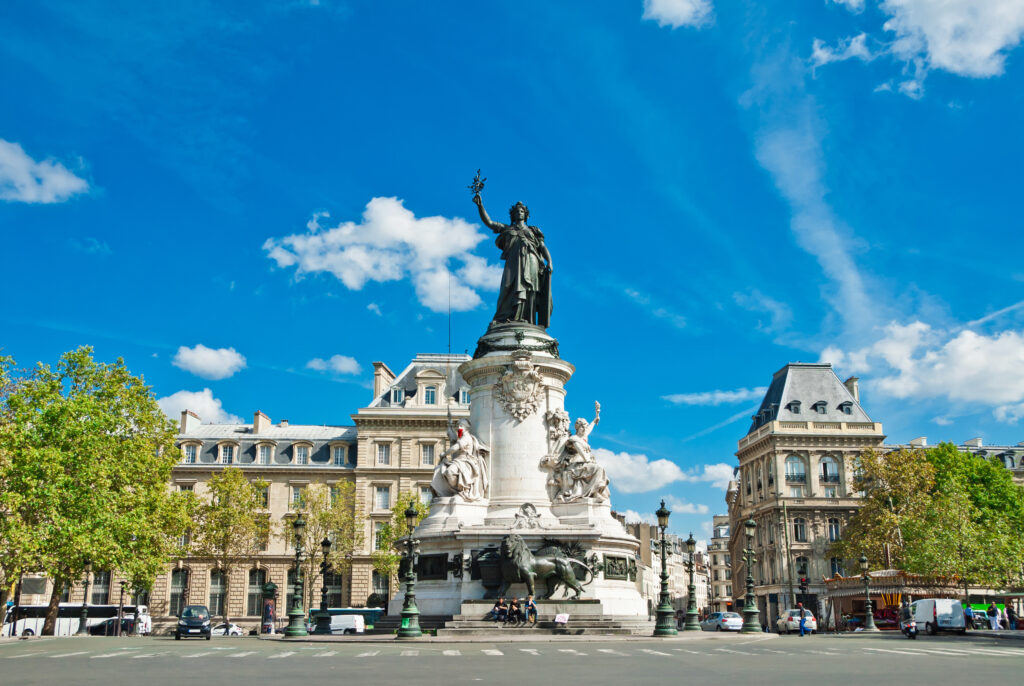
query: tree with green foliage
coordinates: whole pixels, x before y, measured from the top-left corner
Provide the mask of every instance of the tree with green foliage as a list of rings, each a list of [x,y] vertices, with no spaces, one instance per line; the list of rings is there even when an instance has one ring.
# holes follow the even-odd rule
[[[305,489],[302,505],[305,526],[301,543],[305,556],[300,564],[305,581],[303,604],[307,609],[319,606],[319,596],[322,586],[321,564],[323,560],[321,544],[325,537],[332,542],[327,560],[330,572],[343,575],[351,569],[353,553],[363,542],[362,532],[363,520],[356,506],[355,485],[350,482],[340,482],[332,486],[312,485]],[[295,546],[294,528],[288,525],[285,529],[285,537],[289,545]]]
[[[53,634],[62,589],[80,579],[87,559],[100,570],[127,570],[136,588],[148,588],[169,559],[188,523],[188,498],[167,488],[172,469],[181,456],[174,444],[174,426],[160,409],[149,386],[131,374],[121,359],[109,364],[96,362],[89,346],[62,355],[55,368],[42,363],[13,381],[0,409],[0,450],[5,513],[18,522],[21,537],[32,541],[31,553],[22,559],[21,570],[44,570],[54,582],[43,634]]]
[[[260,551],[266,548],[275,527],[265,512],[264,491],[269,483],[263,480],[250,481],[241,468],[227,467],[213,475],[206,484],[208,498],[197,505],[191,544],[191,554],[210,559],[225,576],[223,622],[229,623],[228,611],[231,579],[240,564],[250,564]]]
[[[429,505],[422,502],[418,493],[413,491],[408,491],[400,494],[391,510],[391,519],[383,525],[377,536],[376,547],[371,556],[374,571],[395,581],[405,551],[397,544],[411,533],[405,519],[405,512],[412,505],[417,511],[416,525],[429,513]]]

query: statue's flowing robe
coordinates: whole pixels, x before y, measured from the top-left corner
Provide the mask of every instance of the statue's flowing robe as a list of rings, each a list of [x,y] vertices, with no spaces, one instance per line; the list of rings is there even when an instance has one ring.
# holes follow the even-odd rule
[[[514,226],[505,226],[496,238],[496,246],[501,249],[504,266],[500,291],[494,320],[498,322],[511,321],[525,321],[546,328],[550,325],[552,306],[550,275],[544,268],[541,254],[544,238],[540,230],[533,226],[518,228]],[[525,304],[521,316],[517,318],[520,302]]]
[[[467,501],[476,501],[486,498],[489,480],[485,458],[486,446],[466,431],[463,437],[457,440],[458,449],[447,464],[443,459],[438,465],[433,476],[431,485],[434,492],[443,497],[458,495]]]

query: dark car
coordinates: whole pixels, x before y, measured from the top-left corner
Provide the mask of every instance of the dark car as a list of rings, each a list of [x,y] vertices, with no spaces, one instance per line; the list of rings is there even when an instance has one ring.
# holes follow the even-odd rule
[[[174,635],[176,640],[186,637],[204,638],[210,640],[212,636],[210,614],[207,607],[202,605],[188,605],[182,611]]]
[[[114,617],[92,625],[88,627],[89,634],[95,636],[117,636],[117,625],[118,619]],[[135,630],[135,623],[133,617],[122,617],[120,636],[130,636],[134,634]]]

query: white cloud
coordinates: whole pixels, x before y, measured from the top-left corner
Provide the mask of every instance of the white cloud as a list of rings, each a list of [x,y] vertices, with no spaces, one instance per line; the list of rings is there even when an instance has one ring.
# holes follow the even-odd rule
[[[497,290],[502,269],[471,253],[485,237],[475,226],[462,219],[436,216],[418,218],[396,197],[376,197],[366,204],[361,223],[343,222],[331,228],[322,227],[320,221],[330,216],[326,213],[315,213],[307,224],[308,232],[265,241],[263,247],[280,268],[296,267],[296,278],[308,273],[326,272],[333,275],[351,290],[361,290],[368,281],[381,282],[411,279],[419,302],[434,312],[446,312],[450,302],[453,310],[464,311],[473,309],[483,303],[476,289]]]
[[[788,328],[793,318],[792,310],[788,305],[762,293],[757,289],[752,289],[749,294],[737,292],[733,294],[734,301],[741,307],[752,312],[762,312],[767,314],[769,319],[768,324],[758,320],[757,328],[768,333],[778,333]]]
[[[685,316],[679,314],[664,306],[654,302],[651,296],[632,288],[626,288],[622,290],[628,298],[641,306],[644,312],[656,318],[665,320],[674,327],[681,329],[686,327],[687,323]]]
[[[382,312],[380,306],[376,303],[371,302],[367,306],[367,310],[377,315],[378,316],[382,316]]]
[[[644,10],[642,18],[656,21],[660,27],[669,26],[674,29],[683,26],[696,27],[698,28],[709,24],[713,21],[711,0],[644,0]]]
[[[751,389],[743,388],[732,390],[721,390],[667,395],[662,398],[676,404],[708,406],[715,406],[723,404],[730,404],[762,398],[767,390],[767,387],[756,387]]]
[[[246,367],[246,359],[233,348],[213,349],[199,343],[193,349],[181,345],[172,361],[175,366],[205,379],[218,380],[227,378]]]
[[[38,162],[30,157],[19,144],[0,139],[0,200],[15,202],[50,204],[62,202],[73,196],[87,191],[90,185],[83,179],[77,176],[60,163],[49,159]]]
[[[710,482],[713,487],[726,490],[729,482],[733,477],[734,467],[725,463],[715,463],[717,464],[704,465],[702,473],[695,479],[704,482]]]
[[[885,30],[896,35],[891,50],[898,57],[909,62],[919,58],[925,60],[928,68],[938,68],[965,77],[988,77],[1002,75],[1007,51],[1017,46],[1024,36],[1024,0],[884,0],[879,6],[890,18],[884,25]]]
[[[595,458],[605,470],[614,488],[624,493],[639,493],[651,491],[673,482],[687,480],[687,476],[679,466],[667,459],[658,459],[650,461],[646,455],[640,454],[636,455],[624,452],[618,453],[599,447],[594,452]]]
[[[197,414],[204,423],[223,423],[234,424],[242,422],[241,418],[225,411],[220,400],[214,397],[210,388],[205,388],[201,391],[196,392],[183,390],[157,400],[160,407],[166,415],[174,421],[179,421],[182,410],[190,410]]]
[[[622,513],[625,518],[627,524],[640,523],[645,523],[651,525],[656,525],[657,521],[656,516],[652,513],[640,513],[634,510],[626,510]]]
[[[859,13],[863,11],[864,7],[864,0],[831,0],[833,3],[843,5],[850,11],[854,13]]]
[[[707,514],[709,510],[708,506],[701,504],[697,504],[684,501],[673,495],[666,495],[662,497],[673,514]]]
[[[827,45],[820,39],[814,39],[812,46],[811,65],[815,68],[833,62],[844,61],[849,59],[856,58],[866,61],[870,61],[874,58],[866,44],[867,36],[865,32],[846,39],[840,39],[834,48]]]
[[[989,336],[968,330],[942,331],[920,321],[914,321],[908,324],[891,323],[882,330],[880,338],[867,347],[849,352],[830,347],[823,355],[828,355],[834,363],[852,373],[876,367],[874,386],[878,391],[893,397],[922,399],[943,398],[950,401],[991,408],[999,421],[1016,422],[1024,413],[1024,332],[1004,331]]]
[[[357,361],[351,357],[337,354],[326,360],[319,358],[315,358],[309,361],[306,366],[309,369],[324,372],[329,371],[336,374],[360,374],[361,368]]]

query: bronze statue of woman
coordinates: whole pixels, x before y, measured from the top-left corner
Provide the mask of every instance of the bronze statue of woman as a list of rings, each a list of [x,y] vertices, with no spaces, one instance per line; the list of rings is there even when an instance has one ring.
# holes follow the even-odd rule
[[[472,201],[477,205],[481,221],[497,235],[495,245],[503,251],[501,256],[505,263],[495,316],[492,323],[521,322],[537,325],[545,329],[549,327],[552,309],[551,286],[552,261],[542,233],[537,227],[527,225],[529,210],[525,204],[518,202],[510,208],[510,225],[491,220],[484,208],[480,194],[476,191]]]

